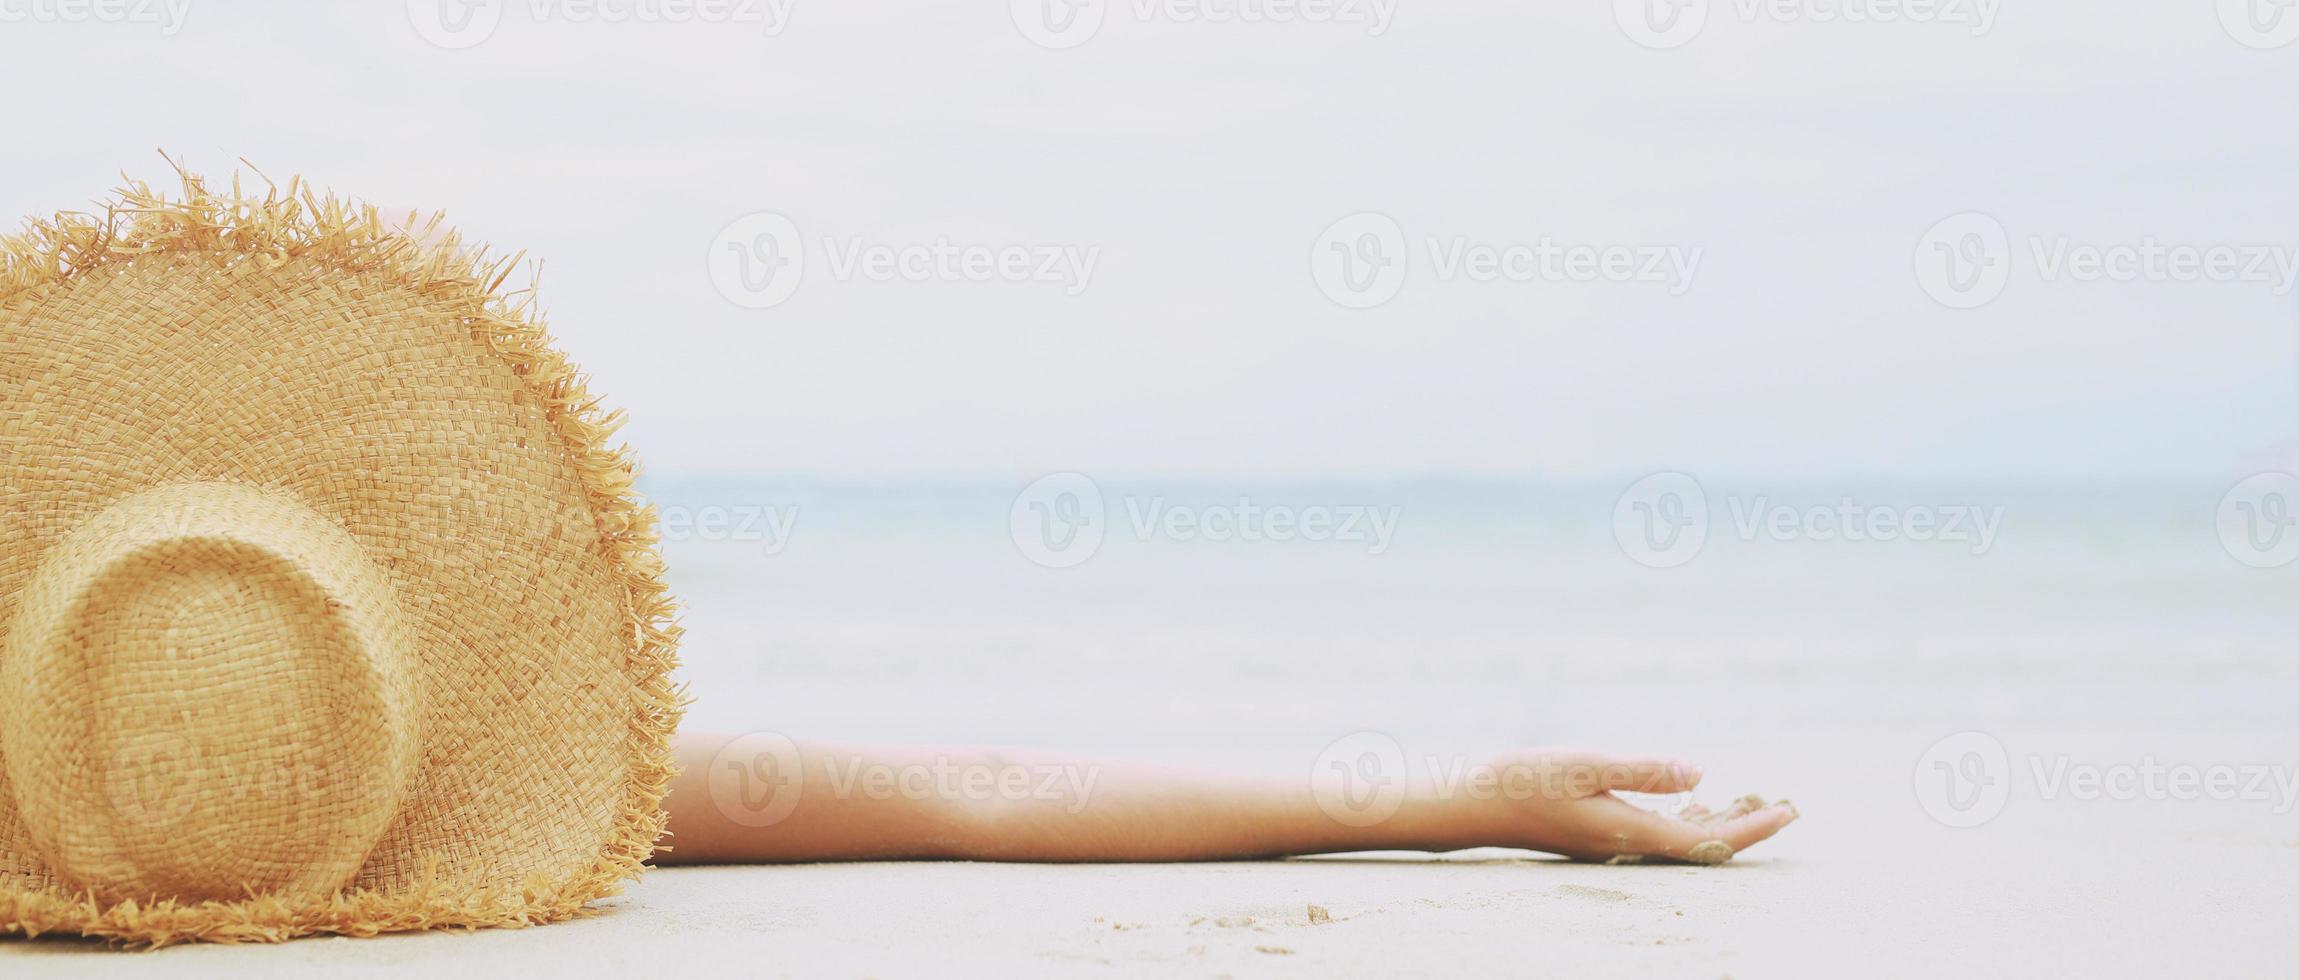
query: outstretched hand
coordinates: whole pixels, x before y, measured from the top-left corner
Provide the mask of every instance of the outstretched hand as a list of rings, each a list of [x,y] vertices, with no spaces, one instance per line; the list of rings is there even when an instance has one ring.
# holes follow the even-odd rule
[[[1644,809],[1614,795],[1618,792],[1669,794],[1690,792],[1702,781],[1699,767],[1677,759],[1619,756],[1578,749],[1527,749],[1506,753],[1487,764],[1502,791],[1481,802],[1480,825],[1490,827],[1495,844],[1541,850],[1581,860],[1626,863],[1651,858],[1715,865],[1774,835],[1799,816],[1787,800],[1769,804],[1755,795],[1744,796],[1716,812],[1694,803],[1671,815]]]

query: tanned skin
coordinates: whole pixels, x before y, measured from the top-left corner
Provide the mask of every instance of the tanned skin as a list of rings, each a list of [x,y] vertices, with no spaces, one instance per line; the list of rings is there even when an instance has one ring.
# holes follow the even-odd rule
[[[1506,752],[1448,782],[1399,787],[1386,797],[1351,796],[1306,777],[1285,779],[994,749],[843,744],[697,735],[683,738],[677,749],[682,770],[668,799],[670,832],[655,860],[661,864],[754,863],[939,859],[1024,862],[1163,862],[1244,860],[1363,850],[1448,851],[1481,846],[1524,848],[1590,861],[1629,856],[1714,863],[1769,838],[1796,818],[1794,807],[1748,797],[1719,812],[1692,807],[1672,817],[1616,798],[1614,792],[1688,792],[1701,782],[1699,767],[1678,759],[1616,756],[1586,750],[1533,748]]]

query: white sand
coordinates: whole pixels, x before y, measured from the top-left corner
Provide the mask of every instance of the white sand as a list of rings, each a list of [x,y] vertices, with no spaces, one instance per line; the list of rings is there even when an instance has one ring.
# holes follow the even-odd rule
[[[1976,830],[1950,830],[1928,820],[1909,796],[1908,773],[1922,738],[1845,732],[1752,762],[1721,747],[1711,780],[1761,772],[1768,791],[1793,793],[1806,816],[1790,833],[1721,868],[1580,866],[1494,850],[1430,860],[1388,855],[1253,864],[1114,867],[909,864],[689,869],[657,872],[592,920],[522,932],[310,940],[272,948],[184,947],[147,954],[117,954],[74,942],[0,942],[0,976],[152,976],[463,975],[469,970],[544,977],[614,976],[1281,975],[1845,976],[2288,975],[2299,945],[2290,926],[2292,882],[2299,881],[2299,826],[2261,805],[2044,801],[2017,794],[2002,817]],[[2188,758],[2217,758],[2265,743],[2255,737],[2184,737]],[[2122,743],[2103,735],[2074,746],[2080,754],[2115,756]],[[2012,736],[2014,749],[2060,750],[2040,736]],[[1330,909],[1331,922],[1310,923],[1308,905]],[[2167,745],[2159,732],[2128,744]]]

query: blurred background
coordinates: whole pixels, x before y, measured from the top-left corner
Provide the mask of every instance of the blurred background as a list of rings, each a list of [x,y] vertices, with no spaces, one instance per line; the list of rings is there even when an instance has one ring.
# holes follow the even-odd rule
[[[317,4],[134,0],[120,6],[0,5],[0,60],[17,88],[1,212],[84,208],[126,175],[169,179],[159,148],[214,178],[251,165],[396,208],[441,209],[472,236],[540,256],[543,300],[560,343],[630,415],[686,616],[694,727],[833,738],[1005,743],[1302,772],[1345,735],[1375,731],[1414,758],[1554,741],[1689,753],[1754,789],[1834,794],[1908,828],[1964,819],[1923,781],[1943,736],[1978,730],[2012,755],[1955,754],[2029,796],[2031,758],[2262,764],[2289,757],[2299,499],[2293,279],[2299,14],[2265,3],[1784,4],[1690,0],[1523,4],[1498,2],[843,4],[788,0]],[[2282,815],[2256,802],[2176,809],[2177,826]]]

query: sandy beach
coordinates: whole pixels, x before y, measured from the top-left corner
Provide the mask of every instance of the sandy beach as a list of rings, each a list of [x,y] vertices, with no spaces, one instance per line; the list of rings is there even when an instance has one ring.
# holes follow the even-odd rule
[[[1909,769],[1926,745],[1917,738],[1842,731],[1787,756],[1775,745],[1757,757],[1724,748],[1714,780],[1782,779],[1793,768],[1826,775],[1795,780],[1805,818],[1790,832],[1723,868],[1580,866],[1513,851],[1481,850],[1442,856],[1371,854],[1264,863],[1146,866],[873,864],[659,870],[588,920],[532,931],[299,941],[282,947],[178,947],[151,953],[112,952],[77,941],[0,942],[0,973],[58,977],[487,975],[1022,976],[1387,976],[1516,975],[1710,977],[1810,976],[2275,975],[2289,968],[2288,884],[2299,875],[2299,833],[2268,807],[2039,800],[2022,775],[2001,816],[1980,828],[1944,828],[1909,802]],[[2006,744],[2091,757],[2166,740],[2149,738],[2007,736]],[[2226,733],[2182,739],[2184,758],[2218,757],[2265,741]]]

